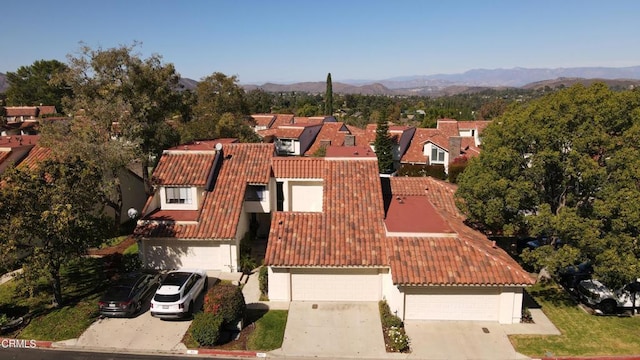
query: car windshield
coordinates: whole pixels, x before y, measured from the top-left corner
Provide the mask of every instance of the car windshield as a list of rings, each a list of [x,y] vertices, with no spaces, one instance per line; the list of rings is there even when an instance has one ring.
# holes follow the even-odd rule
[[[161,294],[157,294],[154,296],[154,300],[158,302],[176,302],[180,300],[180,294],[173,294],[165,295]]]
[[[128,297],[130,293],[131,289],[130,287],[122,286],[114,286],[116,287],[111,287],[105,294],[102,298],[103,301],[111,301],[126,300]]]

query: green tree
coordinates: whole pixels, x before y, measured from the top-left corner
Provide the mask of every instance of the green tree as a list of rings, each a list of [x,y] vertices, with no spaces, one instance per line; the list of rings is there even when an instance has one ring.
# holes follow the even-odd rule
[[[567,250],[551,251],[549,256],[523,255],[527,259],[539,265],[541,260],[558,265],[588,259],[593,261],[598,276],[615,286],[638,275],[640,251],[638,244],[640,213],[640,172],[640,151],[636,136],[640,135],[640,91],[613,92],[599,82],[588,88],[579,85],[556,92],[509,111],[492,122],[483,134],[483,151],[479,157],[473,159],[458,179],[458,203],[469,219],[495,234],[545,236],[555,241],[561,240]]]
[[[255,142],[260,141],[250,126],[249,108],[246,103],[244,90],[237,84],[238,80],[236,76],[229,77],[224,74],[217,72],[201,80],[196,89],[196,101],[193,112],[194,118],[190,121],[183,124],[180,130],[181,139],[183,143],[199,139],[211,139],[223,137],[237,138],[241,141],[248,142]]]
[[[127,158],[132,150],[143,166],[143,178],[148,194],[151,190],[149,171],[166,147],[177,145],[179,141],[179,135],[168,121],[174,115],[185,114],[184,97],[179,90],[179,77],[172,64],[164,64],[158,54],[142,60],[134,51],[138,43],[131,45],[108,49],[93,49],[83,45],[78,56],[69,56],[69,68],[57,81],[70,85],[74,96],[66,98],[64,102],[66,110],[75,115],[76,124],[83,122],[95,128],[93,141],[100,144],[106,144],[118,138],[122,153],[115,153],[116,161],[108,166],[112,168],[121,166],[120,158]],[[73,127],[72,130],[79,128],[86,130],[86,126]]]
[[[380,173],[388,174],[393,172],[393,151],[394,143],[389,134],[389,126],[384,116],[380,116],[377,122],[376,135],[374,143],[375,152],[377,156]]]
[[[88,248],[99,243],[103,220],[97,212],[96,201],[100,196],[101,173],[95,166],[76,157],[63,161],[47,160],[40,164],[36,170],[10,168],[3,175],[3,185],[0,190],[0,224],[4,230],[0,235],[0,257],[9,262],[15,261],[17,248],[29,253],[25,261],[26,278],[36,279],[46,275],[51,287],[55,304],[59,306],[63,303],[60,270],[61,266],[70,260],[85,254]]]
[[[67,70],[67,65],[56,60],[39,60],[28,66],[22,66],[15,72],[7,72],[6,77],[9,86],[6,92],[7,98],[7,104],[13,106],[25,105],[29,106],[50,105],[56,106],[57,111],[62,111],[62,99],[71,95],[71,90],[66,84],[52,81],[57,75]]]
[[[332,84],[331,73],[328,73],[326,81],[325,105],[324,110],[324,114],[328,116],[332,116],[333,114],[333,97]]]
[[[246,93],[246,99],[250,114],[272,113],[270,112],[274,104],[275,95],[267,92],[261,89],[254,89]]]

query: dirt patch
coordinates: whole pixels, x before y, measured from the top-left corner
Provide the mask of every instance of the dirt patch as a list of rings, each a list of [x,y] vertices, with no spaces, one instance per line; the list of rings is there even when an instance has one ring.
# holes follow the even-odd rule
[[[117,245],[112,247],[105,248],[99,249],[89,249],[89,255],[98,256],[102,256],[114,254],[118,253],[121,254],[131,245],[135,244],[136,240],[133,236],[129,236],[129,237]]]

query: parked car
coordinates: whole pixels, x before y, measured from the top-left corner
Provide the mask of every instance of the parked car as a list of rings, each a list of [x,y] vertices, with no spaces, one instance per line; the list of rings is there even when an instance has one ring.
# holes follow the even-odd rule
[[[183,269],[169,272],[165,277],[156,292],[151,302],[151,316],[165,319],[190,317],[194,310],[194,305],[199,294],[205,290],[207,286],[207,276],[205,270],[191,270]]]
[[[129,317],[134,315],[140,311],[142,304],[148,296],[160,282],[160,277],[156,274],[136,272],[123,275],[110,287],[100,299],[98,303],[100,315],[111,317]]]
[[[577,286],[576,289],[582,301],[606,314],[612,314],[616,312],[620,309],[636,309],[640,308],[640,281],[632,282],[617,290],[613,291],[599,281],[594,279],[580,281]],[[634,297],[635,299],[635,307],[634,304]]]
[[[572,265],[560,270],[559,275],[560,284],[566,288],[571,291],[575,289],[579,282],[583,280],[587,280],[591,278],[594,270],[592,265],[590,261],[586,261],[577,265]]]

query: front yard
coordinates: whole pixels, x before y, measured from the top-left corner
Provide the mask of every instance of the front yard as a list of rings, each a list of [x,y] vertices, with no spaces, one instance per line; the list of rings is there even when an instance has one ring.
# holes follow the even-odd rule
[[[29,288],[23,279],[17,278],[4,284],[0,285],[0,312],[10,317],[25,317],[27,325],[12,333],[3,335],[26,339],[58,341],[77,337],[98,318],[97,300],[107,284],[103,258],[80,258],[62,269],[62,284],[64,304],[59,308],[55,308],[51,305],[52,297],[45,281],[38,281],[36,286]]]
[[[516,351],[531,357],[554,356],[582,356],[625,355],[640,354],[640,316],[630,317],[604,316],[590,315],[577,305],[564,289],[556,285],[535,285],[529,292],[542,307],[544,312],[560,331],[562,335],[554,336],[513,335],[509,337]]]

